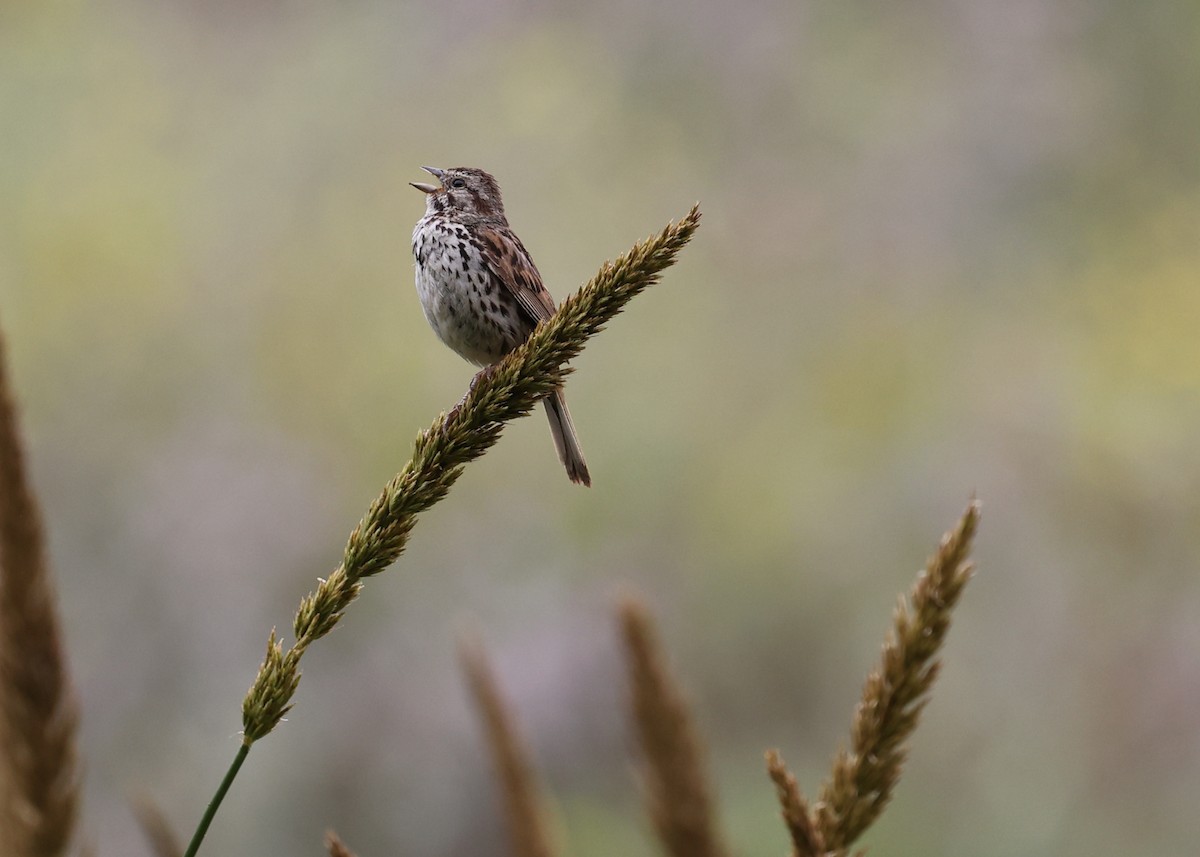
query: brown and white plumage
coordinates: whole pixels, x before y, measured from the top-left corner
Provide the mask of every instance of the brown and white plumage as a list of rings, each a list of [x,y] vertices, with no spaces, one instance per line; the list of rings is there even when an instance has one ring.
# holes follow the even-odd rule
[[[426,194],[427,210],[413,232],[413,251],[416,262],[416,286],[427,321],[441,340],[459,355],[479,366],[492,365],[524,341],[539,322],[551,317],[557,308],[527,250],[507,223],[498,185],[491,175],[479,169],[460,167],[445,170],[423,167],[439,180],[439,185],[411,183]],[[560,387],[543,400],[558,454],[572,481],[590,486],[590,476]]]

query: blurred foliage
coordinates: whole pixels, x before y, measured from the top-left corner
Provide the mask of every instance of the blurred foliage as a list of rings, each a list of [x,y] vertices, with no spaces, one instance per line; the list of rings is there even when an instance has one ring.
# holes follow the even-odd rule
[[[101,854],[140,852],[125,792],[147,789],[182,829],[193,823],[237,742],[237,710],[270,626],[284,624],[297,597],[333,568],[353,521],[407,456],[414,431],[459,398],[471,371],[428,332],[413,292],[408,235],[421,210],[418,165],[477,164],[500,177],[511,219],[559,299],[608,258],[700,198],[706,228],[677,269],[579,359],[569,398],[596,487],[580,492],[562,478],[544,424],[524,420],[416,530],[410,553],[312,662],[290,722],[247,770],[209,842],[213,853],[314,853],[331,825],[363,854],[491,854],[500,819],[452,658],[455,615],[478,614],[577,854],[637,853],[650,840],[629,789],[608,606],[619,579],[650,591],[711,747],[731,840],[758,854],[785,848],[760,752],[777,744],[806,783],[827,766],[894,596],[972,489],[988,505],[975,590],[959,615],[944,674],[896,802],[867,843],[872,853],[1186,853],[1200,833],[1189,799],[1200,791],[1194,712],[1200,699],[1200,445],[1200,298],[1200,4],[954,0],[875,2],[358,3],[0,2],[0,308],[48,522],[83,706],[88,778],[84,825]]]

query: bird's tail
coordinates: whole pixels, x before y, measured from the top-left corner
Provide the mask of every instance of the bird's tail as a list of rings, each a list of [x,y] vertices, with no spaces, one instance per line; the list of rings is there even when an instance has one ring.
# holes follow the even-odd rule
[[[544,399],[544,403],[557,452],[572,482],[590,486],[590,476],[561,388]]]

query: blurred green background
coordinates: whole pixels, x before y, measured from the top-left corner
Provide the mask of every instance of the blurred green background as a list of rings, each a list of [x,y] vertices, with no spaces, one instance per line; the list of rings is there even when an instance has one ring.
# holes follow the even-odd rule
[[[238,745],[239,707],[273,624],[287,629],[298,598],[337,563],[346,534],[435,414],[458,400],[472,372],[427,330],[413,289],[409,232],[423,210],[419,164],[484,166],[501,180],[511,221],[559,299],[632,243],[701,200],[706,219],[683,261],[583,353],[568,395],[596,486],[584,491],[566,481],[541,414],[517,424],[419,524],[407,555],[371,585],[342,628],[308,654],[296,710],[252,755],[209,838],[210,854],[319,854],[322,831],[332,825],[363,855],[504,855],[491,769],[454,660],[455,637],[465,624],[480,628],[554,800],[555,823],[574,857],[656,853],[640,805],[611,605],[623,582],[647,594],[708,737],[728,837],[742,856],[787,851],[761,752],[779,746],[811,795],[840,741],[899,594],[975,491],[984,502],[978,574],[957,614],[943,672],[895,803],[865,842],[876,855],[1192,853],[1200,831],[1200,245],[1200,3],[1010,0],[519,3],[58,2],[0,4],[0,310],[52,544],[83,717],[87,769],[84,837],[103,855],[147,854],[126,802],[148,792],[188,834]]]

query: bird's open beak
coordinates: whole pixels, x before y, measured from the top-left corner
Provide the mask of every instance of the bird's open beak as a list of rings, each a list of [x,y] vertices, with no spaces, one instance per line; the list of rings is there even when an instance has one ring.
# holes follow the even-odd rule
[[[411,186],[427,194],[434,193],[442,189],[441,187],[426,183],[410,182]],[[443,170],[435,167],[423,166],[422,169],[436,177],[440,180],[444,174]]]

